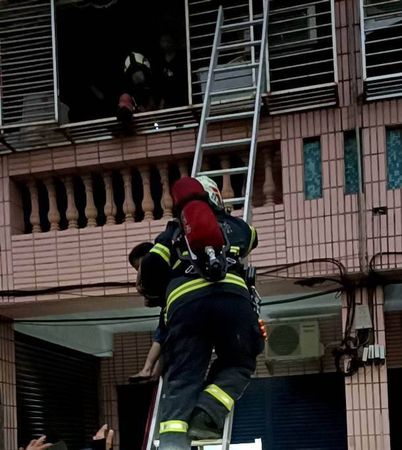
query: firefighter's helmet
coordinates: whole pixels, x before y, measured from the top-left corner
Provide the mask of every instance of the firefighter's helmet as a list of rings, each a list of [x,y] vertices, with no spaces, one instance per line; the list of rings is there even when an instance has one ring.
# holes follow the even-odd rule
[[[200,176],[196,178],[201,184],[208,195],[210,203],[217,209],[224,209],[224,204],[221,193],[216,182],[210,178],[206,176]]]
[[[134,71],[136,69],[141,69],[147,71],[151,69],[150,63],[149,61],[143,54],[135,52],[131,52],[127,57],[125,61],[124,67],[124,71],[125,73]]]

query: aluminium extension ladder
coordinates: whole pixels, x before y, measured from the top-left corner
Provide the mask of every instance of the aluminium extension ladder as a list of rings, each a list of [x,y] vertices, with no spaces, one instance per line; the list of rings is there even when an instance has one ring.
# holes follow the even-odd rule
[[[265,0],[262,17],[245,21],[225,23],[224,19],[223,6],[219,7],[205,92],[191,176],[195,177],[203,175],[213,178],[229,175],[244,174],[246,179],[244,194],[240,197],[225,199],[225,203],[231,205],[241,205],[243,209],[243,219],[248,223],[251,218],[251,208],[252,194],[257,148],[257,144],[262,96],[265,80],[265,72],[267,53],[267,39],[269,0]],[[246,138],[212,142],[207,142],[208,125],[212,123],[219,123],[242,119],[252,119],[251,138]],[[238,167],[215,170],[202,170],[205,157],[222,149],[243,149],[247,146],[247,164]],[[162,389],[163,381],[160,379],[154,405],[146,450],[153,450],[159,447],[158,433],[159,423],[159,406],[162,395]],[[226,417],[222,439],[192,442],[192,446],[197,447],[201,450],[206,446],[221,445],[221,450],[229,450],[231,438],[233,415],[233,409]],[[253,73],[250,79],[250,85],[232,89],[215,89],[214,86],[218,75],[219,84],[225,83],[225,78],[219,75],[228,74],[229,85],[231,79],[230,75],[246,69]],[[251,52],[251,61],[234,64],[218,64],[219,56],[228,51],[249,48]],[[249,39],[245,41],[232,43],[221,43],[223,35],[227,32],[250,29]],[[262,31],[258,40],[254,39],[254,26],[262,26]],[[246,102],[239,101],[242,97],[246,95]]]
[[[267,40],[269,0],[265,0],[262,18],[254,19],[225,25],[222,6],[219,7],[210,63],[204,96],[204,99],[191,175],[193,177],[204,175],[213,178],[229,175],[246,174],[245,192],[243,196],[225,200],[226,204],[243,206],[243,219],[248,223],[251,218],[251,205],[257,146],[262,96],[266,78]],[[240,119],[252,119],[251,136],[246,138],[211,142],[207,142],[208,124],[219,123]],[[235,149],[242,150],[247,146],[247,164],[238,167],[215,170],[202,170],[205,157],[217,152],[222,149]],[[252,73],[250,80],[250,85],[233,89],[214,89],[218,76],[218,81],[221,86],[226,79],[218,75],[228,74],[227,80],[229,85],[232,79],[230,75],[249,69]],[[251,52],[251,61],[237,64],[230,64],[218,65],[218,58],[226,51],[249,48]],[[250,39],[246,41],[222,44],[222,35],[226,32],[231,32],[244,29],[250,29]],[[262,25],[262,29],[260,39],[254,40],[254,26]],[[236,100],[245,94],[249,100],[244,107]],[[227,95],[236,97],[231,101],[219,101]],[[256,50],[259,57],[256,61]]]

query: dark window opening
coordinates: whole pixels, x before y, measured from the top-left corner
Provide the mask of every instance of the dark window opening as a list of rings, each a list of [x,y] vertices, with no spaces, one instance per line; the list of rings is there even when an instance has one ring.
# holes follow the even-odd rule
[[[24,183],[18,183],[17,185],[20,193],[23,212],[24,220],[24,233],[32,233],[32,226],[30,221],[30,217],[32,209],[31,202],[31,198],[30,194],[29,189]]]
[[[143,186],[142,179],[140,173],[136,168],[132,172],[132,190],[133,200],[135,204],[135,222],[141,222],[144,218],[144,212],[142,208],[143,192]]]
[[[60,220],[59,224],[60,230],[64,230],[68,228],[68,221],[66,216],[67,204],[67,197],[65,187],[61,179],[55,177],[54,182],[55,191],[56,195],[57,209],[60,215]]]
[[[79,217],[78,218],[78,228],[82,228],[86,227],[87,223],[86,214],[85,216],[86,198],[85,187],[83,182],[81,178],[77,176],[73,178],[74,196],[76,208],[77,208]]]
[[[93,195],[95,206],[97,210],[97,226],[103,226],[106,222],[106,217],[104,212],[104,208],[106,201],[106,195],[104,182],[102,176],[99,174],[93,174],[92,180],[93,182]]]
[[[163,189],[159,172],[154,166],[150,172],[150,178],[151,194],[154,204],[154,219],[156,220],[161,219],[163,215],[162,202]]]
[[[123,210],[123,206],[125,197],[124,188],[123,178],[119,172],[113,172],[112,177],[113,191],[114,201],[116,205],[116,214],[115,216],[116,224],[122,224],[125,220],[125,215]]]
[[[39,208],[39,212],[41,228],[42,232],[46,232],[50,230],[50,223],[48,219],[49,206],[49,202],[48,193],[46,186],[41,182],[37,183],[38,192]]]
[[[57,33],[60,100],[68,109],[67,117],[61,119],[73,122],[116,116],[120,95],[127,93],[134,98],[138,111],[176,107],[188,104],[187,68],[184,0],[152,0],[144,2],[135,2],[131,0],[118,0],[102,7],[95,1],[89,2],[81,0],[72,2],[64,1],[57,7]]]

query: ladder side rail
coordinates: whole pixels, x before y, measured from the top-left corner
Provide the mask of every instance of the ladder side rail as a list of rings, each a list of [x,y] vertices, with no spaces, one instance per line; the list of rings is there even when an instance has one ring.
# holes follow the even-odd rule
[[[253,3],[251,0],[249,3],[249,9],[250,23],[254,18],[254,10]],[[255,39],[255,30],[254,25],[250,25],[249,31],[250,33],[249,38],[252,43]],[[255,63],[256,62],[255,51],[255,47],[251,45],[251,63]],[[252,74],[253,86],[256,86],[257,76],[256,78],[257,73],[255,68],[252,69]]]
[[[269,0],[264,0],[264,16],[261,39],[261,43],[259,63],[257,85],[255,101],[255,105],[253,122],[249,158],[249,165],[246,184],[245,195],[245,202],[243,214],[243,219],[248,223],[251,218],[251,211],[253,187],[254,176],[258,137],[261,107],[263,82],[263,76],[264,72],[267,43],[268,20],[269,6]]]
[[[234,413],[234,409],[232,409],[226,418],[223,432],[222,443],[222,450],[229,450],[230,448],[231,439],[232,431],[233,419]]]
[[[159,416],[160,402],[162,396],[163,384],[163,379],[164,378],[160,377],[156,395],[153,409],[153,413],[151,423],[149,430],[148,441],[147,445],[146,450],[153,450],[154,446],[154,442],[156,438],[156,433],[159,420]]]
[[[215,31],[211,56],[206,86],[204,96],[204,101],[200,121],[196,145],[192,169],[191,176],[196,177],[200,169],[202,161],[202,145],[205,140],[207,129],[207,123],[206,118],[208,117],[211,103],[210,94],[213,82],[214,70],[217,64],[218,56],[218,48],[220,44],[221,36],[221,27],[223,23],[223,8],[220,4],[218,11],[217,21]]]

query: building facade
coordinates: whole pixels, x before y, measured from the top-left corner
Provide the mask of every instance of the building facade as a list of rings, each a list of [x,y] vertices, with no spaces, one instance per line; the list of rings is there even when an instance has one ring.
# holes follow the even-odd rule
[[[273,329],[281,324],[315,324],[319,331],[320,351],[315,357],[300,356],[277,358],[260,355],[256,378],[307,377],[336,372],[332,350],[340,346],[345,337],[355,336],[352,311],[356,305],[368,305],[373,328],[370,343],[385,347],[385,362],[364,365],[351,376],[341,377],[344,402],[340,414],[346,425],[343,443],[324,433],[332,424],[317,423],[327,447],[307,447],[358,450],[396,450],[402,439],[397,425],[402,394],[397,382],[402,370],[402,61],[402,5],[400,1],[352,0],[270,1],[268,69],[258,140],[258,150],[253,203],[253,223],[259,231],[259,245],[250,259],[259,271],[258,285],[264,301],[263,316]],[[76,83],[71,66],[63,72],[73,52],[72,33],[63,36],[79,6],[87,15],[122,14],[116,7],[124,2],[94,2],[39,0],[19,2],[0,0],[1,91],[0,120],[0,313],[3,319],[0,325],[0,401],[4,418],[4,449],[17,449],[18,414],[16,356],[23,354],[18,332],[96,356],[99,362],[99,397],[100,419],[117,429],[116,449],[120,445],[119,389],[143,363],[150,343],[155,311],[146,311],[132,283],[135,275],[126,258],[134,244],[155,238],[172,216],[171,183],[189,173],[194,150],[217,9],[216,2],[193,0],[172,3],[183,16],[183,47],[186,51],[188,105],[136,113],[132,135],[125,134],[114,117],[72,116],[76,100],[66,86]],[[221,141],[251,136],[250,122],[239,120],[210,126],[208,138]],[[222,5],[229,21],[261,13],[260,2],[242,1]],[[242,150],[211,156],[208,166],[226,168],[242,157]],[[225,174],[221,181],[223,197],[231,198],[242,190],[242,180]],[[330,381],[322,386],[323,397],[334,388]],[[237,62],[238,53],[221,64]],[[279,437],[279,424],[271,434]],[[255,394],[269,387],[261,384]],[[298,448],[295,442],[285,448]]]

